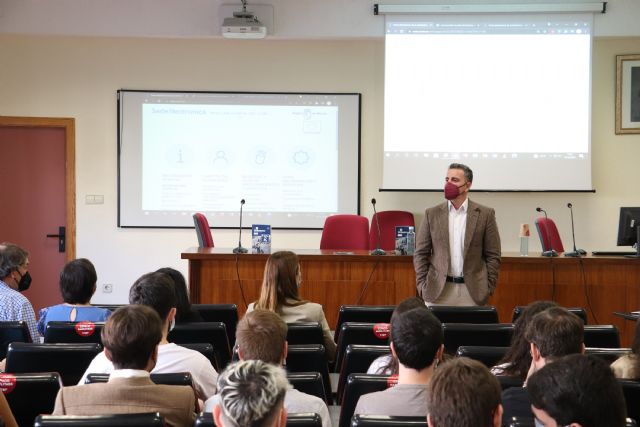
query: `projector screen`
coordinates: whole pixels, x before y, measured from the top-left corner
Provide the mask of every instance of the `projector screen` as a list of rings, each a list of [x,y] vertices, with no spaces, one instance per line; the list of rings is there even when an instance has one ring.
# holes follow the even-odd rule
[[[506,14],[496,15],[478,14],[474,15],[454,15],[386,16],[383,186],[382,190],[442,190],[447,167],[452,162],[465,163],[474,170],[474,190],[503,191],[592,191],[591,172],[591,68],[592,14],[524,15]]]
[[[118,94],[119,116],[118,166],[119,201],[118,222],[119,227],[193,227],[192,213],[204,212],[212,228],[238,228],[240,201],[245,198],[243,225],[268,224],[275,228],[322,228],[327,215],[342,213],[359,214],[360,94],[172,92],[120,90]]]

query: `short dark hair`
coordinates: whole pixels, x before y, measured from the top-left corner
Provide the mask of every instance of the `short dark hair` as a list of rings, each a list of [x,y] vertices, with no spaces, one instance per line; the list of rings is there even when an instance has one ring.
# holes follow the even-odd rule
[[[145,369],[154,350],[162,339],[162,322],[156,311],[149,307],[142,305],[129,305],[118,308],[108,319],[102,331],[101,336],[103,344],[110,354],[112,363],[116,369]]]
[[[167,274],[172,279],[176,296],[176,322],[181,322],[190,316],[191,306],[189,299],[185,278],[179,271],[169,267],[165,267],[157,270],[157,272]]]
[[[452,163],[449,165],[449,169],[459,169],[463,171],[465,176],[466,181],[472,182],[473,180],[473,171],[466,165],[459,163]]]
[[[257,309],[246,314],[240,321],[237,326],[236,333],[236,342],[244,360],[261,360],[267,363],[281,365],[284,348],[287,336],[287,325],[281,317],[274,312],[263,309]]]
[[[176,297],[173,283],[170,277],[164,273],[152,272],[143,275],[134,283],[130,289],[129,296],[129,303],[149,306],[154,309],[163,321],[167,318],[171,308],[176,307]]]
[[[82,258],[71,261],[64,266],[60,274],[60,282],[59,280],[60,289],[64,302],[71,304],[84,304],[89,302],[94,293],[97,280],[97,275],[94,265],[88,259]]]
[[[532,405],[536,408],[544,411],[560,425],[568,425],[572,423],[578,423],[584,427],[621,427],[625,425],[626,411],[626,406],[622,389],[608,364],[598,357],[576,354],[560,358],[552,363],[547,364],[528,379],[526,388],[530,397]]]
[[[12,243],[4,242],[0,244],[0,279],[8,276],[20,266],[24,264],[28,258],[29,254],[26,250]]]
[[[421,370],[433,364],[435,357],[443,342],[443,335],[441,322],[424,305],[396,315],[391,325],[391,339],[398,359],[401,364],[412,369]]]
[[[584,340],[584,328],[583,321],[576,315],[561,307],[551,307],[535,315],[526,329],[525,336],[528,342],[535,344],[540,352],[540,355],[546,359],[552,359],[567,355],[581,352]]]
[[[488,427],[493,426],[493,417],[501,402],[501,390],[499,382],[482,363],[461,356],[438,366],[430,383],[430,391],[427,398],[428,404],[428,412],[435,427]]]

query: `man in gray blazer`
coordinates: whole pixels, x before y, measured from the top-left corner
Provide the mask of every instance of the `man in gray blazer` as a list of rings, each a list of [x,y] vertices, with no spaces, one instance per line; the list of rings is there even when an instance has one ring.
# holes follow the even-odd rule
[[[417,289],[419,294],[428,305],[458,305],[463,306],[484,305],[495,290],[501,259],[501,245],[494,210],[476,203],[468,199],[468,193],[472,185],[473,173],[469,167],[462,164],[454,163],[449,166],[446,179],[445,197],[448,201],[426,210],[425,215],[417,236],[414,257]]]

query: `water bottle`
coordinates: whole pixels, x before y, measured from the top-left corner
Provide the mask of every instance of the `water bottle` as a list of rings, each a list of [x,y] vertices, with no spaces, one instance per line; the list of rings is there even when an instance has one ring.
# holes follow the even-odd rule
[[[528,256],[529,238],[529,236],[521,236],[520,239],[520,256]]]
[[[414,254],[415,246],[415,238],[416,236],[414,227],[410,227],[406,237],[407,245],[407,255],[412,255]]]

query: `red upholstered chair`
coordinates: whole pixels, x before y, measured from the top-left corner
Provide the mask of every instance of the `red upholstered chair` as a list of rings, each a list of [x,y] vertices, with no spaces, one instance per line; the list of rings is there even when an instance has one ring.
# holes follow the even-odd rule
[[[199,245],[199,247],[214,247],[214,243],[208,221],[205,215],[201,213],[194,213],[193,217],[195,228],[197,234]]]
[[[330,216],[326,218],[322,233],[320,245],[320,249],[335,249],[358,250],[368,250],[369,246],[369,222],[367,218],[359,215],[342,214]]]
[[[564,252],[563,245],[557,228],[555,223],[551,218],[540,217],[535,220],[536,229],[537,229],[543,251],[548,251],[552,249],[558,252]]]
[[[380,223],[380,248],[386,251],[391,251],[395,250],[395,230],[396,226],[415,226],[414,216],[411,212],[403,211],[382,211],[377,213],[377,215],[373,215],[369,235],[369,249],[373,250],[377,248],[377,224]]]

